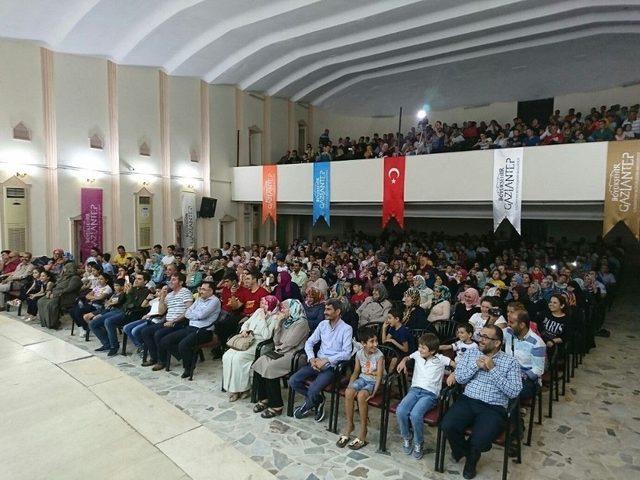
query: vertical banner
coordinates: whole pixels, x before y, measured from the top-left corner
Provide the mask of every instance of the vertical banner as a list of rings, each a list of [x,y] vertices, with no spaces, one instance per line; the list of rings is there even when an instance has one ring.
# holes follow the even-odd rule
[[[603,236],[607,234],[618,222],[624,222],[638,240],[640,240],[640,139],[618,142],[608,142],[608,146],[604,211]]]
[[[494,233],[505,218],[510,222],[518,233],[521,234],[521,211],[522,189],[522,164],[524,148],[517,148],[497,149],[493,150],[494,154],[493,171],[493,209]]]
[[[317,162],[313,164],[313,220],[312,222],[314,226],[320,217],[323,217],[326,223],[330,226],[330,162]]]
[[[384,157],[383,184],[383,209],[382,226],[384,229],[391,218],[395,218],[400,227],[404,229],[404,207],[405,173],[405,157]]]
[[[196,194],[193,192],[183,192],[181,201],[182,223],[181,247],[185,249],[196,248],[196,220],[197,216],[196,211]]]
[[[276,223],[277,207],[277,165],[263,165],[262,170],[262,185],[263,189],[262,208],[262,223],[265,223],[267,218],[270,216],[275,224]]]
[[[103,247],[103,193],[102,189],[96,188],[81,188],[81,217],[82,221],[80,253],[82,262],[90,256],[90,250],[95,247],[102,251]]]

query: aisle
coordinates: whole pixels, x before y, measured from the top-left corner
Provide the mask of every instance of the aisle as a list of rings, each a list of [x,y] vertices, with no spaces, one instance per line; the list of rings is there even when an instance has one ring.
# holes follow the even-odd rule
[[[0,478],[15,480],[72,480],[133,479],[178,480],[222,478],[233,474],[235,479],[268,479],[274,477],[231,446],[226,446],[218,436],[126,374],[84,350],[6,316],[0,315],[0,446]]]

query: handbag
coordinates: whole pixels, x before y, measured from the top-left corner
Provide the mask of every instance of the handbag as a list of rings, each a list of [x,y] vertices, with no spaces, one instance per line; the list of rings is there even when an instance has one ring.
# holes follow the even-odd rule
[[[227,346],[232,349],[240,351],[244,351],[248,350],[251,345],[252,345],[254,341],[254,337],[252,333],[250,333],[246,336],[243,336],[240,334],[235,335],[227,340]]]

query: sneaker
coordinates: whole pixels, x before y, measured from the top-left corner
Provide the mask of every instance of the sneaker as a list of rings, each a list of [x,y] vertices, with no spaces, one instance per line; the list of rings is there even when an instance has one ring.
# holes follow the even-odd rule
[[[108,346],[102,346],[100,347],[95,349],[94,351],[97,352],[101,352],[110,350],[110,347]]]
[[[109,349],[108,355],[106,356],[110,357],[114,356],[118,354],[119,348],[115,348],[113,349]]]
[[[413,457],[419,460],[423,457],[424,453],[423,444],[415,444],[413,447],[413,451],[412,453]]]
[[[413,447],[410,439],[403,438],[403,442],[402,446],[403,452],[407,455],[411,455],[413,450]]]
[[[307,405],[306,402],[294,409],[294,417],[298,419],[306,418],[311,410]]]
[[[316,408],[316,413],[314,418],[316,422],[320,422],[324,419],[325,415],[325,400],[324,396],[322,396],[322,400]]]

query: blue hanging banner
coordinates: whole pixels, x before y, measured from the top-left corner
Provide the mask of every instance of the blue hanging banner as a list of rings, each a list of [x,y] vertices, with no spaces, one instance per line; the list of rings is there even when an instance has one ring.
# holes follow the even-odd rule
[[[322,216],[329,227],[330,225],[330,162],[318,162],[313,164],[313,225],[315,225],[318,219]]]

